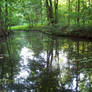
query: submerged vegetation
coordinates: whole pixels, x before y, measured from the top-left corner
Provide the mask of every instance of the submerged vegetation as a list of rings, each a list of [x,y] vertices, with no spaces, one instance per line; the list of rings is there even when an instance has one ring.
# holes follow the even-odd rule
[[[31,30],[40,30],[50,34],[58,35],[68,35],[82,37],[92,37],[92,31],[91,33],[92,27],[92,0],[15,0],[0,0],[0,34],[3,35],[7,34],[8,30]]]

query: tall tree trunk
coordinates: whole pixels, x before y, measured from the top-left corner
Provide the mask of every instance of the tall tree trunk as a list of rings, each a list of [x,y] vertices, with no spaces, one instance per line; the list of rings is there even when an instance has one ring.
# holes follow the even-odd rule
[[[90,14],[90,6],[91,2],[92,1],[88,0],[89,4],[89,16]]]
[[[1,19],[1,2],[0,4],[0,21]]]
[[[58,23],[58,0],[54,0],[54,4],[55,10],[55,23]]]
[[[80,13],[80,0],[78,0],[78,7],[77,5],[78,9],[77,7],[77,12]],[[78,26],[80,23],[80,19],[78,15],[77,22]]]
[[[75,11],[76,13],[77,11],[77,2],[76,0]],[[77,18],[75,18],[75,24],[77,24]]]
[[[0,3],[0,28],[1,30],[2,20],[1,22],[2,18],[1,15],[2,17],[2,13],[1,4],[1,0]]]
[[[46,0],[46,2],[47,14],[48,21],[53,24],[54,23],[53,14],[53,9],[52,4],[52,0]]]
[[[8,0],[5,0],[5,29],[7,33],[8,27]]]
[[[89,17],[90,15],[90,11],[91,13],[90,6],[91,2],[92,1],[88,0],[89,4],[89,8],[88,6],[89,10]],[[88,23],[90,20],[91,19],[88,19]]]
[[[53,9],[52,4],[52,0],[49,0],[50,5],[49,12],[50,16],[49,14],[50,18],[51,23],[53,23]]]
[[[42,0],[40,0],[40,7],[41,5],[40,9],[41,7],[40,12],[41,16],[40,16],[42,21],[42,10],[43,10],[42,7],[43,9]],[[41,20],[42,25],[43,23]]]
[[[83,26],[85,26],[85,9],[84,4],[84,0],[83,1]]]
[[[2,13],[2,1],[0,1],[0,36],[5,36],[6,34],[4,26],[4,21]]]

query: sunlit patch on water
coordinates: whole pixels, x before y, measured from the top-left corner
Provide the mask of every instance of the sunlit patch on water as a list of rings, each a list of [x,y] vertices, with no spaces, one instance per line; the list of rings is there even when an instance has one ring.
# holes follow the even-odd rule
[[[25,79],[29,76],[29,72],[31,71],[28,66],[29,61],[28,63],[29,60],[27,59],[35,59],[34,56],[34,55],[33,51],[26,47],[23,47],[21,50],[21,51],[20,55],[21,59],[19,63],[21,63],[19,65],[21,66],[19,70],[19,74],[17,75],[16,79],[23,79],[21,78]],[[58,68],[58,64],[60,68],[61,69],[66,66],[67,66],[67,55],[61,51],[59,53],[59,57],[56,57],[55,55],[55,51],[53,52],[54,54],[53,53],[54,58],[52,64],[52,65],[54,68]],[[45,62],[47,59],[47,54],[44,50],[44,52],[40,53],[40,55],[43,59],[44,57]]]
[[[45,54],[47,54],[44,50],[41,54],[40,52],[40,55],[43,59],[44,57],[45,62],[47,59],[47,55]]]
[[[20,70],[18,75],[17,75],[16,79],[23,79],[21,78],[26,79],[29,75],[30,69],[28,67],[28,59],[33,59],[33,55],[34,53],[29,49],[25,47],[24,46],[21,50],[20,56],[21,58],[20,62],[19,62],[21,67],[20,67],[19,71]]]

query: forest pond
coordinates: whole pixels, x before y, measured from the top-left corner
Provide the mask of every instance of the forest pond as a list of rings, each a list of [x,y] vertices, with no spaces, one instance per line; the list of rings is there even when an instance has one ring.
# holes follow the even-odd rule
[[[15,32],[14,35],[9,36],[7,39],[4,39],[0,40],[0,92],[92,92],[92,41],[88,41],[84,40],[73,39],[61,37],[55,37],[46,35],[39,32]]]

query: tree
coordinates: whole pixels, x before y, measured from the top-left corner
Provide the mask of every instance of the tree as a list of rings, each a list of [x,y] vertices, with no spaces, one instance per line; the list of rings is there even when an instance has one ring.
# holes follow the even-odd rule
[[[68,0],[69,5],[68,6],[68,10],[69,14],[68,19],[68,23],[70,26],[70,18],[71,8],[70,4],[71,6],[70,2],[71,4],[71,0]]]
[[[52,23],[54,23],[54,19],[53,12],[52,0],[46,0],[46,2],[47,14],[48,21],[50,21],[50,23],[54,24]]]
[[[58,21],[58,0],[54,0],[54,4],[55,10],[55,22],[57,25]]]
[[[80,11],[80,0],[78,0],[77,10],[79,16]],[[77,22],[78,26],[80,22],[80,19],[78,15]]]

